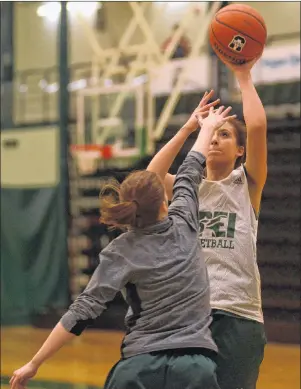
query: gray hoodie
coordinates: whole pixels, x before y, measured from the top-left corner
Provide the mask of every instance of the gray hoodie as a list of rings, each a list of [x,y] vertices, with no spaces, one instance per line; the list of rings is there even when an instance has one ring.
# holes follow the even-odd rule
[[[202,178],[205,159],[201,153],[191,151],[180,168],[176,177],[172,202],[169,208],[168,217],[149,227],[142,229],[134,229],[124,233],[109,244],[100,254],[100,262],[84,292],[75,301],[60,321],[66,330],[77,335],[106,309],[106,304],[113,299],[118,291],[124,291],[124,296],[130,307],[125,319],[127,332],[122,343],[122,354],[125,358],[144,353],[169,349],[204,348],[217,351],[217,347],[212,339],[210,330],[211,316],[208,275],[199,243],[198,234],[199,229],[198,212],[199,207],[198,190]]]

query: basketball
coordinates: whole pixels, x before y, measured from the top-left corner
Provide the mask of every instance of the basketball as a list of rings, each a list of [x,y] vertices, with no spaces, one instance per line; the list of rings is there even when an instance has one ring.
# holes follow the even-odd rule
[[[237,65],[241,65],[252,60],[261,54],[266,43],[267,33],[265,22],[263,18],[256,10],[249,6],[244,4],[232,4],[224,7],[216,13],[211,23],[209,30],[209,38],[211,46],[217,55],[226,61]]]

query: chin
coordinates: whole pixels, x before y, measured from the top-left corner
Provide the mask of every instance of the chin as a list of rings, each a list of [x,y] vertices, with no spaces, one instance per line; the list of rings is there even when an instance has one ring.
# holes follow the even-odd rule
[[[209,152],[207,158],[207,160],[216,161],[220,161],[225,159],[221,152]]]
[[[217,155],[217,153],[214,153],[214,155],[212,154],[210,155],[209,153],[208,155],[206,163],[207,165],[209,164],[213,166],[216,165],[226,164],[228,161],[223,158],[222,155]]]

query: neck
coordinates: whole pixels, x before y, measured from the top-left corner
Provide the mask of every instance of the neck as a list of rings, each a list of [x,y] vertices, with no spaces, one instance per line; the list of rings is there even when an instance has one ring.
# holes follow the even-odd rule
[[[233,171],[234,167],[235,166],[230,165],[216,166],[208,166],[207,164],[207,175],[206,179],[210,181],[219,181],[229,176],[229,174]]]
[[[162,212],[160,212],[158,216],[157,222],[159,222],[166,218],[168,216],[168,212],[164,211]]]

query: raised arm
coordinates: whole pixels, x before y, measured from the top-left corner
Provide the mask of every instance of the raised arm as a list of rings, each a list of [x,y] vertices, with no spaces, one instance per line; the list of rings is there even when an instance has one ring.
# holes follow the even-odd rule
[[[232,108],[228,107],[225,111],[223,106],[214,111],[212,106],[210,109],[210,113],[208,117],[204,119],[201,115],[196,114],[197,119],[200,126],[201,130],[195,143],[193,147],[192,146],[192,151],[197,151],[202,153],[204,157],[207,157],[213,133],[216,129],[223,125],[226,121],[236,117],[236,115],[228,116],[229,113]],[[174,188],[176,177],[175,175],[167,174],[164,181],[167,194],[169,200],[172,200]]]
[[[253,207],[257,214],[259,211],[262,192],[267,176],[267,120],[265,110],[252,81],[251,70],[257,60],[257,59],[242,66],[235,66],[226,64],[234,73],[238,81],[242,97],[243,111],[244,118],[247,130],[247,142],[245,167],[247,172],[250,198]]]
[[[172,205],[169,208],[169,215],[173,214],[178,216],[187,221],[194,230],[198,230],[198,214],[199,202],[198,198],[199,186],[202,179],[205,162],[209,149],[214,131],[219,128],[228,120],[232,120],[237,115],[227,116],[232,108],[228,107],[225,111],[223,106],[214,111],[212,106],[211,107],[207,118],[203,119],[201,116],[197,115],[197,118],[201,127],[201,131],[199,133],[196,141],[191,150],[186,157],[183,163],[180,167],[176,176],[173,191]]]
[[[197,108],[196,108],[187,122],[166,145],[156,154],[148,166],[147,170],[155,172],[164,180],[175,158],[183,146],[185,142],[192,132],[198,129],[198,123],[196,115],[202,116],[202,117],[207,115],[209,111],[210,107],[214,106],[219,103],[219,99],[218,99],[208,104],[208,102],[212,97],[214,92],[213,90],[208,93],[206,92]]]
[[[11,388],[16,389],[25,388],[27,381],[35,375],[38,369],[45,361],[53,356],[56,352],[76,335],[80,335],[84,329],[106,309],[106,303],[110,301],[115,297],[116,293],[124,287],[128,281],[129,273],[129,267],[127,262],[117,249],[113,241],[100,255],[100,262],[84,292],[77,298],[63,317],[50,334],[40,349],[29,363],[14,372],[10,382]]]

